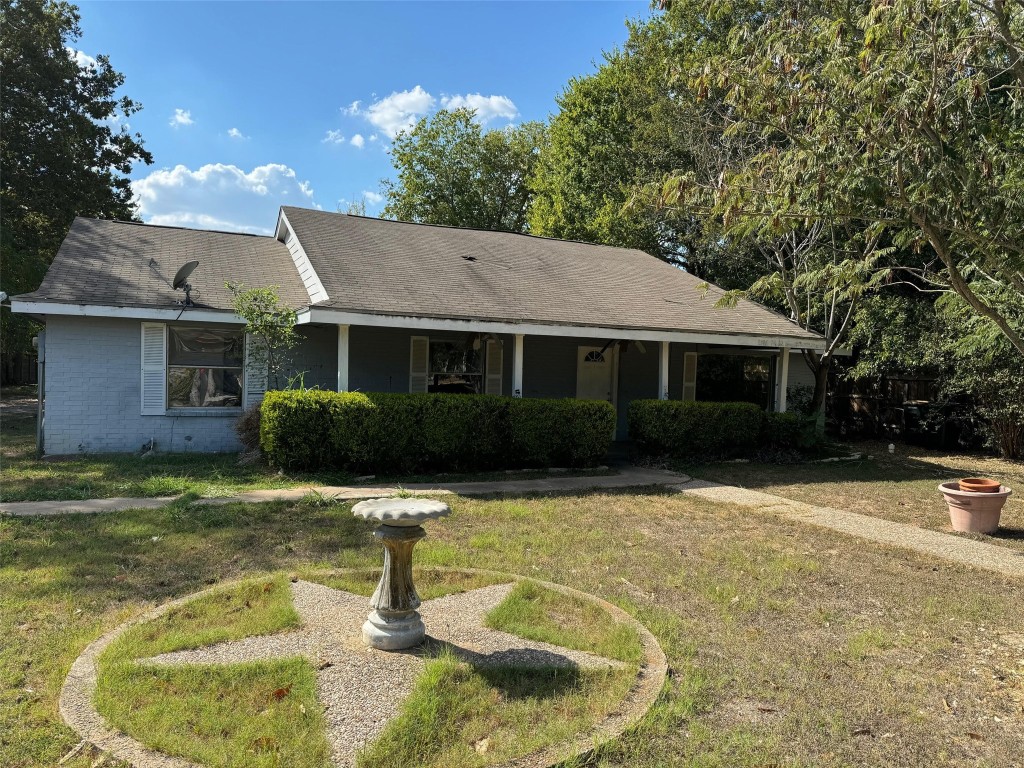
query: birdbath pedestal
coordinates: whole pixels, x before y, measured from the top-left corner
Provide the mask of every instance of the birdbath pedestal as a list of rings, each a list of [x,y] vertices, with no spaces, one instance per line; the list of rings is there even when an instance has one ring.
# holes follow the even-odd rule
[[[421,523],[427,520],[446,516],[451,513],[448,505],[435,500],[412,498],[391,498],[362,501],[353,507],[354,516],[382,523],[372,534],[384,545],[384,564],[382,576],[370,602],[372,610],[362,628],[362,639],[370,647],[382,650],[398,650],[416,646],[424,640],[425,628],[418,611],[421,601],[414,586],[412,570],[412,551],[416,543],[427,535]]]

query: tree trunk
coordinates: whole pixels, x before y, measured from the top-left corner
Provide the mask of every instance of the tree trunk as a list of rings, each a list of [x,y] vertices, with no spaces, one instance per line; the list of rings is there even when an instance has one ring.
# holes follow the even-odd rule
[[[832,362],[832,354],[820,355],[810,353],[806,358],[814,374],[815,380],[815,385],[809,408],[810,413],[814,415],[816,423],[816,432],[820,435],[824,435],[825,421],[825,405],[829,375]]]

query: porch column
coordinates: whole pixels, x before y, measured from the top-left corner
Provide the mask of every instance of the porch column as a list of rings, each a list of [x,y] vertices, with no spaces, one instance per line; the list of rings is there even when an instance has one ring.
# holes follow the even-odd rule
[[[516,334],[514,338],[513,363],[512,386],[512,397],[523,397],[523,360],[524,334]]]
[[[780,349],[779,359],[776,371],[776,412],[782,412],[786,411],[787,404],[786,400],[788,384],[788,372],[790,352],[790,348],[784,347]]]
[[[338,325],[337,360],[337,392],[343,392],[349,391],[349,325]]]
[[[661,341],[659,352],[659,382],[658,399],[667,400],[669,396],[669,341]]]

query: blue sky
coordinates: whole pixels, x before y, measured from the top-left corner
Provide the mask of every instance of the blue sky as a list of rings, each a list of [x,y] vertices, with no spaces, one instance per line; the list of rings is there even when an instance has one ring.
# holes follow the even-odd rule
[[[86,56],[109,54],[113,66],[127,77],[122,91],[145,107],[128,121],[132,130],[141,133],[156,162],[151,166],[137,166],[132,176],[144,220],[154,223],[259,232],[272,228],[279,204],[290,204],[334,210],[352,200],[366,199],[370,215],[380,212],[379,181],[393,171],[386,151],[396,130],[443,106],[475,105],[488,128],[547,118],[556,108],[555,99],[571,77],[592,72],[602,53],[626,39],[625,20],[649,15],[648,2],[80,2],[83,36],[74,46]]]

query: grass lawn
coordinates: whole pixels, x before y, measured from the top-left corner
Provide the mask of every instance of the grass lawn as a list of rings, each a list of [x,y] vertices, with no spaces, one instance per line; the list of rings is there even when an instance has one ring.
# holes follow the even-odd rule
[[[663,699],[636,730],[598,752],[586,765],[608,766],[1012,766],[1021,762],[1020,735],[1024,730],[1024,584],[1016,580],[872,545],[766,513],[677,495],[639,492],[495,500],[451,499],[453,516],[428,525],[429,536],[415,550],[418,564],[502,570],[566,584],[611,600],[635,615],[656,634],[669,659],[672,675]],[[0,764],[8,768],[55,765],[78,741],[56,712],[58,692],[71,662],[92,639],[155,604],[230,579],[249,577],[272,582],[271,573],[378,567],[381,555],[368,524],[351,516],[350,506],[277,503],[207,507],[183,502],[161,509],[39,519],[0,518]],[[434,674],[482,697],[490,695],[456,666],[440,663]],[[301,681],[300,670],[252,670],[250,690],[285,673]],[[166,680],[187,702],[202,680]],[[82,753],[64,764],[73,768],[92,767],[94,757]],[[237,631],[263,629],[239,615]],[[288,622],[288,612],[272,605],[276,622]]]
[[[290,488],[305,485],[354,485],[354,475],[343,472],[294,473],[282,474],[263,465],[238,465],[238,454],[159,454],[146,458],[131,454],[87,454],[54,460],[41,460],[36,457],[36,418],[34,406],[28,407],[26,396],[35,397],[28,387],[4,388],[3,400],[20,402],[18,410],[3,413],[0,435],[0,499],[7,501],[82,500],[91,498],[172,496],[189,493],[207,497],[228,496],[251,490]],[[524,480],[552,476],[546,470],[458,474],[378,475],[372,483],[444,483],[499,480]],[[614,472],[604,469],[580,469],[554,475],[558,477],[604,475]]]
[[[720,463],[685,468],[693,476],[753,489],[812,504],[847,510],[931,529],[951,531],[947,508],[937,488],[938,483],[970,476],[995,477],[1014,490],[1003,510],[1000,530],[993,536],[959,534],[1024,551],[1024,464],[979,456],[953,455],[907,445],[896,445],[894,454],[890,456],[885,443],[859,443],[850,447],[873,457],[858,461],[780,465],[752,463]]]

